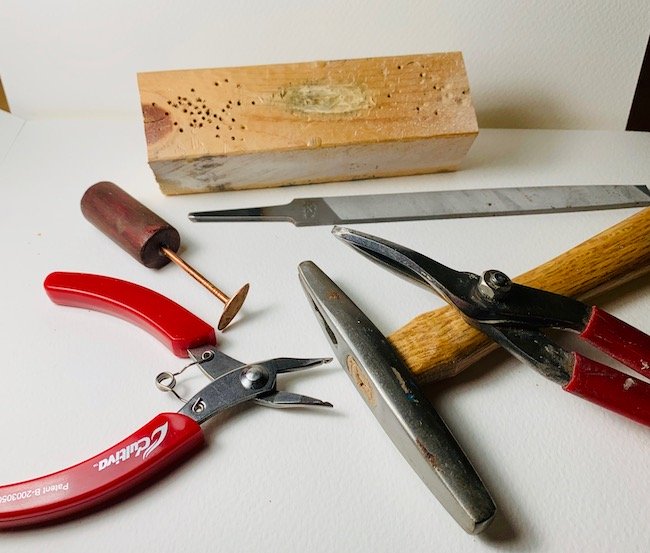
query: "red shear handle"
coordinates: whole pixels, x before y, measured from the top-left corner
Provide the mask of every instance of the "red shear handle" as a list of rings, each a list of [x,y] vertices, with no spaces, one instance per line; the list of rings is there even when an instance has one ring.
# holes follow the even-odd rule
[[[147,331],[161,341],[179,357],[188,357],[187,349],[204,345],[216,345],[215,331],[211,326],[175,302],[154,291],[130,282],[100,275],[66,272],[53,272],[45,279],[44,286],[49,297],[58,304],[92,309],[114,315],[133,323]]]
[[[625,365],[646,377],[650,377],[650,336],[594,306],[589,321],[580,336],[599,349]]]
[[[203,432],[197,423],[185,415],[174,413],[162,413],[128,438],[102,453],[82,463],[47,476],[23,482],[0,487],[0,530],[48,522],[92,507],[130,489],[172,464],[203,444]]]
[[[576,353],[572,379],[563,389],[645,425],[650,426],[650,385],[638,379],[631,377],[612,368],[592,360]]]

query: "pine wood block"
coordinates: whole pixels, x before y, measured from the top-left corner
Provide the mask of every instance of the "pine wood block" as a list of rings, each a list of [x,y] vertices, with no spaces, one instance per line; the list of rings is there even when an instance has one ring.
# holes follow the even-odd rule
[[[258,66],[140,73],[138,79],[150,165],[164,194],[178,194],[267,187],[456,170],[479,132],[461,52],[435,54]]]

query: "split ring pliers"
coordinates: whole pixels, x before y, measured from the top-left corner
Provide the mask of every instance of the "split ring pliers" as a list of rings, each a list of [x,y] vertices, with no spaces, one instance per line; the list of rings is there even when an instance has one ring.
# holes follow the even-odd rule
[[[330,360],[326,358],[305,359],[279,358],[251,364],[242,363],[217,350],[215,333],[212,327],[173,301],[151,290],[129,282],[98,275],[59,272],[50,274],[45,282],[46,292],[55,303],[99,310],[124,318],[144,328],[163,342],[179,357],[190,357],[212,381],[187,401],[177,413],[161,413],[127,438],[96,456],[59,472],[24,482],[0,486],[0,529],[4,529],[49,522],[93,507],[127,491],[177,462],[202,446],[204,442],[201,424],[217,414],[249,400],[271,407],[322,406],[332,407],[330,403],[277,389],[277,375],[318,366]]]
[[[566,351],[543,333],[542,329],[557,329],[577,332],[582,339],[640,375],[650,379],[650,336],[597,307],[560,295],[514,283],[502,271],[490,270],[480,275],[454,270],[408,248],[371,235],[341,227],[335,227],[332,232],[337,238],[372,260],[406,278],[432,290],[461,312],[468,323],[485,333],[491,339],[519,358],[529,363],[544,376],[561,385],[563,389],[650,427],[650,384],[574,351]]]

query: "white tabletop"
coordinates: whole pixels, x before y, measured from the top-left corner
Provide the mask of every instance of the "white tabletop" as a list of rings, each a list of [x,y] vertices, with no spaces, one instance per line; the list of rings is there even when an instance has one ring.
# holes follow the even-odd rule
[[[218,339],[222,350],[246,363],[278,356],[328,356],[332,354],[298,283],[297,264],[311,258],[340,285],[387,335],[419,313],[442,305],[442,300],[383,271],[332,238],[328,227],[297,228],[287,223],[194,224],[185,217],[189,211],[286,203],[293,197],[548,184],[648,184],[650,173],[650,135],[618,132],[482,130],[461,171],[448,174],[182,197],[163,197],[148,168],[140,120],[44,120],[24,123],[7,115],[0,119],[0,180],[4,194],[0,207],[3,266],[1,290],[3,366],[0,394],[2,409],[0,483],[11,483],[53,472],[93,456],[130,434],[160,412],[178,410],[181,403],[154,388],[154,375],[163,370],[177,370],[184,364],[141,329],[111,316],[52,304],[41,287],[46,274],[58,270],[98,273],[129,280],[162,292],[215,326],[222,306],[174,266],[155,271],[139,265],[82,218],[78,203],[86,187],[100,180],[114,181],[177,227],[184,241],[183,256],[228,293],[249,281],[252,289],[239,319]],[[443,509],[395,449],[338,364],[282,379],[281,387],[333,402],[333,411],[281,411],[252,406],[204,426],[208,446],[161,480],[123,501],[70,522],[0,536],[3,551],[297,551],[646,551],[650,536],[647,522],[649,429],[573,397],[503,352],[488,358],[455,379],[427,389],[433,403],[457,437],[495,498],[499,511],[493,525],[479,537],[466,535]],[[582,213],[364,225],[359,228],[411,247],[456,268],[475,272],[498,267],[514,277],[635,213],[633,209]],[[647,332],[650,328],[650,278],[644,277],[606,296],[601,307]],[[204,382],[197,373],[188,383],[193,390]]]

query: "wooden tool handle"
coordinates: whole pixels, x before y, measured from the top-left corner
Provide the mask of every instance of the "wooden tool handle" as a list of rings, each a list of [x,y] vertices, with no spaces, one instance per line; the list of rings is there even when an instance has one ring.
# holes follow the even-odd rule
[[[84,194],[80,203],[81,209],[85,218],[139,262],[150,268],[159,268],[170,262],[160,249],[164,247],[175,252],[180,248],[180,236],[176,229],[112,182],[104,181],[92,185]]]
[[[513,279],[518,283],[573,297],[584,299],[621,284],[650,271],[650,207],[642,211],[580,244],[555,258]],[[468,325],[454,308],[447,306],[433,311],[421,314],[389,336],[389,340],[410,369],[421,382],[438,380],[454,376],[491,351],[498,347],[479,331]]]

